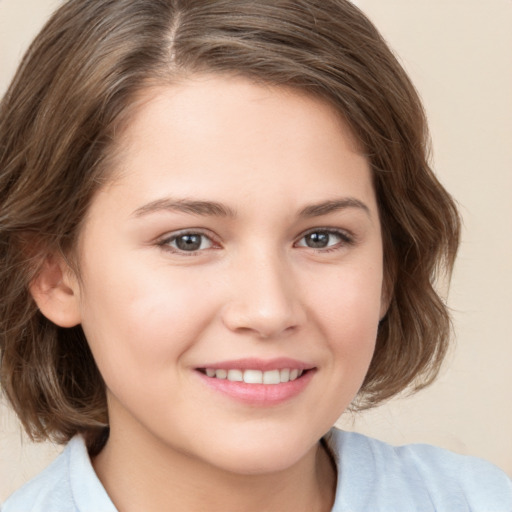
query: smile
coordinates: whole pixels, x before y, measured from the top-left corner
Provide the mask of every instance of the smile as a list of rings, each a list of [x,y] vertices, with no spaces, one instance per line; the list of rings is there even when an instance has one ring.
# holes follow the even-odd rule
[[[275,385],[289,382],[295,380],[303,375],[304,370],[287,368],[264,371],[255,369],[216,369],[208,368],[202,371],[209,377],[216,379],[227,380],[233,382],[243,382],[249,384],[258,384]]]
[[[302,393],[308,386],[318,371],[316,364],[291,358],[283,357],[270,359],[248,358],[210,362],[195,368],[195,373],[205,385],[213,391],[238,402],[253,407],[266,407],[275,406],[287,402]]]

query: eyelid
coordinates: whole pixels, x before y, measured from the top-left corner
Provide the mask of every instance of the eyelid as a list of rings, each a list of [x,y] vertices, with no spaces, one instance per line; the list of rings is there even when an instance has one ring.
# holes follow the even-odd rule
[[[188,256],[194,255],[212,249],[218,249],[220,246],[219,238],[210,231],[203,228],[187,228],[167,233],[157,238],[155,243],[162,249],[170,252],[176,254]],[[206,249],[202,249],[194,251],[184,251],[170,246],[170,243],[180,237],[186,235],[199,235],[209,239],[212,243],[212,247]]]
[[[306,246],[298,246],[297,244],[303,239],[310,234],[319,232],[324,233],[333,234],[338,236],[342,239],[341,246],[354,245],[356,241],[355,235],[349,231],[345,229],[330,227],[317,227],[306,230],[299,236],[294,244],[296,246],[309,248]],[[335,250],[339,248],[340,244],[335,244],[334,246],[330,246],[325,248],[311,248],[311,249],[325,252],[331,250]]]
[[[212,249],[216,249],[220,248],[220,244],[219,237],[207,229],[201,228],[187,228],[167,233],[157,238],[155,242],[162,249],[176,254],[188,256],[194,255]],[[309,248],[320,252],[327,252],[331,250],[335,250],[348,245],[353,245],[357,242],[354,234],[345,229],[330,227],[317,227],[311,228],[301,233],[294,243],[294,247],[303,247],[308,248],[307,246],[299,246],[298,243],[303,239],[310,234],[319,232],[333,234],[341,238],[341,242],[337,244],[323,248]],[[212,242],[212,247],[207,248],[194,251],[186,251],[175,248],[170,245],[171,242],[184,235],[199,235],[207,238]]]

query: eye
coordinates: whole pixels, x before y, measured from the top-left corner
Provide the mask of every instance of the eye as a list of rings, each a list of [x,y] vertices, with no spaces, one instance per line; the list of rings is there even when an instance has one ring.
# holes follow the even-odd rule
[[[334,248],[337,246],[353,243],[351,237],[341,231],[322,229],[317,229],[304,235],[295,245],[299,247],[306,247],[316,249],[325,249]]]
[[[202,233],[192,232],[187,232],[185,233],[178,233],[166,238],[158,243],[159,245],[167,249],[173,250],[175,252],[194,252],[209,249],[213,247],[214,243],[211,238]]]

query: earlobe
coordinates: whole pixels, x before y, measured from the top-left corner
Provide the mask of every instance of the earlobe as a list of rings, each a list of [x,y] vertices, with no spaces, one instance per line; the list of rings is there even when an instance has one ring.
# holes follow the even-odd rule
[[[379,325],[384,321],[387,315],[389,308],[389,304],[385,304],[383,303],[381,307],[379,319]]]
[[[379,322],[381,322],[386,316],[390,307],[393,294],[393,285],[388,281],[390,280],[385,280],[382,287],[381,298],[381,304],[379,316]]]
[[[381,298],[381,304],[379,316],[379,322],[383,320],[387,314],[390,304],[390,298],[389,298],[387,293],[383,292]]]
[[[58,326],[67,328],[76,326],[81,322],[81,318],[79,304],[79,291],[78,284],[68,265],[62,257],[57,257],[53,255],[47,257],[40,271],[29,287],[32,296],[43,315]]]

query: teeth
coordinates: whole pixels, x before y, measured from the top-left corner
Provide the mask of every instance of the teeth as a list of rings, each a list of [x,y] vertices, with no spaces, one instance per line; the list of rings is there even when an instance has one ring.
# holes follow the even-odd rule
[[[229,369],[227,373],[227,379],[230,381],[235,381],[239,382],[243,381],[243,373],[241,370],[235,369]]]
[[[270,371],[267,371],[263,373],[263,383],[266,384],[278,384],[281,382],[280,379],[280,371],[278,370],[274,370]]]
[[[278,369],[262,372],[264,371],[250,369],[246,370],[234,369],[227,370],[223,369],[214,369],[208,368],[204,371],[208,377],[220,379],[226,379],[235,382],[244,382],[250,384],[265,384],[272,385],[294,381],[304,373],[304,370],[291,369],[287,368],[279,370]]]
[[[215,373],[216,378],[221,379],[226,379],[227,377],[227,371],[225,370],[216,370]]]
[[[244,373],[243,377],[243,381],[246,383],[253,384],[259,384],[263,383],[263,372],[258,370],[245,370]]]

